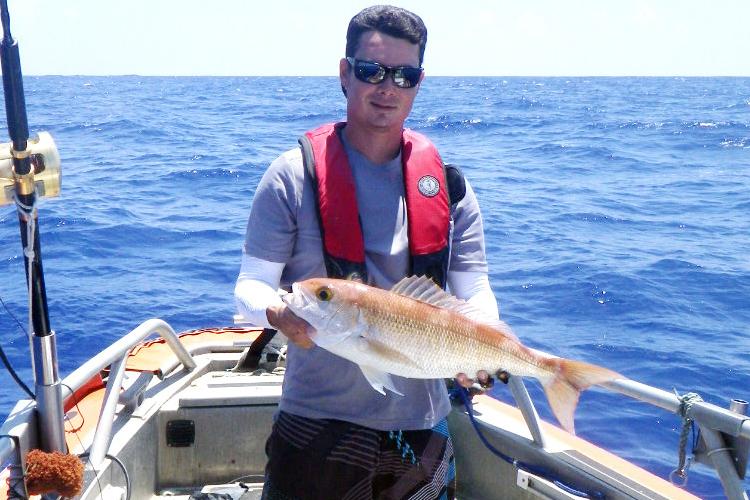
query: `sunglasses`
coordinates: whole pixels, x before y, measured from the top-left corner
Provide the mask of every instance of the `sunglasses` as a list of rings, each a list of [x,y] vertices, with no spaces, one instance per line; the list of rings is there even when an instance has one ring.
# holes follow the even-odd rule
[[[360,81],[376,85],[382,83],[386,78],[390,74],[395,85],[400,88],[411,88],[416,86],[419,82],[424,68],[418,67],[405,66],[397,67],[389,67],[376,62],[356,59],[352,57],[346,57],[346,59],[353,68],[355,76]]]

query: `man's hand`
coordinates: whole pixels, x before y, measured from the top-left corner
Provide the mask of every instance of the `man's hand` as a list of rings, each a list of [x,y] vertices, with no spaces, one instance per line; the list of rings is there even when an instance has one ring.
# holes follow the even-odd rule
[[[494,385],[494,379],[484,370],[480,370],[476,375],[476,379],[471,379],[464,373],[458,373],[455,378],[459,385],[469,390],[471,395],[481,394],[485,392]]]
[[[314,344],[311,339],[308,332],[312,329],[312,326],[304,320],[295,315],[285,304],[269,306],[266,310],[266,314],[269,324],[281,332],[292,342],[299,347],[307,349],[311,348]]]

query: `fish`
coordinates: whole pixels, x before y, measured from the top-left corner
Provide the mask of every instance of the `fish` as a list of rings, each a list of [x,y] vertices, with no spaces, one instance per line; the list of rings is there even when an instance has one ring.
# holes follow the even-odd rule
[[[401,280],[388,291],[356,281],[327,278],[315,278],[293,283],[291,292],[281,298],[294,313],[312,326],[310,338],[317,346],[357,364],[373,389],[385,395],[385,389],[400,395],[391,375],[420,379],[452,378],[459,373],[475,374],[482,369],[490,373],[506,372],[515,376],[536,378],[541,383],[552,411],[564,430],[574,434],[574,414],[581,392],[591,386],[622,378],[617,372],[589,363],[547,355],[524,346],[507,324],[443,290],[430,279],[423,276],[410,276]]]

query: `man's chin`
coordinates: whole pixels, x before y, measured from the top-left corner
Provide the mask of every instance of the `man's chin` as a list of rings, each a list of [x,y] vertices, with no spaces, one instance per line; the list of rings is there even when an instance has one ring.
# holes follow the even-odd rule
[[[391,113],[382,113],[377,113],[377,114],[368,121],[368,124],[372,130],[387,131],[393,130],[394,128],[401,129],[403,125],[404,120],[400,120]]]

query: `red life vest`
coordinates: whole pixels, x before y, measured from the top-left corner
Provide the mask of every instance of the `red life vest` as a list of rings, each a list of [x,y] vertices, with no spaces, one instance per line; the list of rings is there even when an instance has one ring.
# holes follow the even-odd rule
[[[339,136],[345,123],[324,125],[303,135],[300,139],[305,167],[313,180],[313,185],[317,192],[317,206],[322,235],[326,268],[329,277],[367,280],[364,243],[359,217],[354,180],[346,152]],[[401,152],[407,211],[411,275],[428,275],[444,289],[446,281],[449,256],[450,200],[445,168],[435,147],[426,137],[404,128]]]

